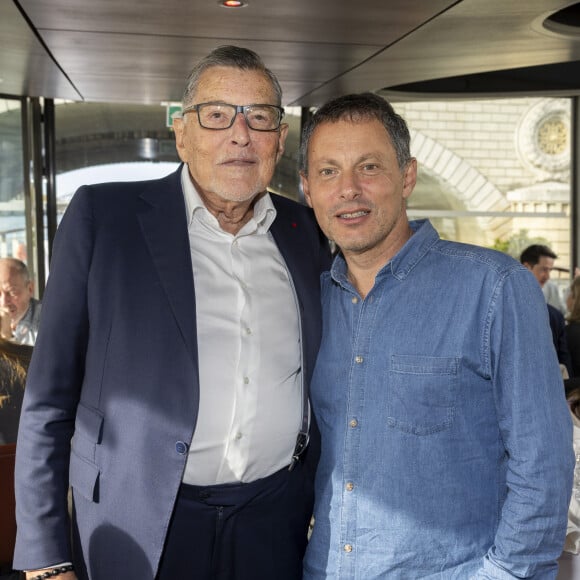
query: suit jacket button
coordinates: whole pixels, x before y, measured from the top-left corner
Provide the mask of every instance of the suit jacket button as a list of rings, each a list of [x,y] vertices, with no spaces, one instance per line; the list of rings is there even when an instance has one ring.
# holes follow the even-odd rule
[[[188,445],[182,441],[177,441],[175,445],[175,448],[177,453],[182,455],[188,452]]]

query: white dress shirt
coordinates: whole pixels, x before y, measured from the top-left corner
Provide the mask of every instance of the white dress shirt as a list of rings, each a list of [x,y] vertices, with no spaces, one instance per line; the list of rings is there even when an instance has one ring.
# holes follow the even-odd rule
[[[184,166],[182,180],[186,203],[196,299],[200,395],[199,412],[183,479],[184,483],[202,485],[252,481],[270,475],[289,464],[301,425],[302,401],[302,382],[299,310],[290,274],[269,230],[277,212],[268,193],[256,202],[253,216],[236,235],[225,232],[204,205],[189,177],[188,168]]]

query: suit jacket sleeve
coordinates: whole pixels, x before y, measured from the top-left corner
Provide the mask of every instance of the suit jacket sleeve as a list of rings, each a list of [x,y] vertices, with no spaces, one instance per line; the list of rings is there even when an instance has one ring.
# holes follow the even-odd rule
[[[14,559],[15,569],[34,569],[71,559],[67,502],[70,443],[74,428],[75,415],[84,373],[85,354],[88,336],[88,318],[87,285],[92,253],[93,221],[89,198],[82,189],[73,199],[63,219],[55,239],[50,275],[43,301],[43,313],[39,334],[28,373],[18,439],[15,478],[16,488],[18,533]]]

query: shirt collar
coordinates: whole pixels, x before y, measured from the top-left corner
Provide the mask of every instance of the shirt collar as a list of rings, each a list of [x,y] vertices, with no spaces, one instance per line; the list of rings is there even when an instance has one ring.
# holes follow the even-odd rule
[[[181,174],[181,182],[185,200],[188,226],[192,223],[195,215],[200,211],[203,215],[202,220],[221,230],[216,218],[209,212],[194,185],[189,174],[188,166],[184,163]],[[244,226],[240,232],[265,234],[272,224],[276,216],[276,211],[269,192],[267,192],[255,202],[253,216],[251,220]]]
[[[427,219],[410,221],[409,224],[414,233],[399,251],[377,274],[377,279],[384,276],[390,271],[394,277],[400,280],[404,279],[435,243],[439,240],[439,236],[437,232]],[[335,258],[330,271],[332,278],[338,283],[343,284],[347,282],[347,265],[345,260],[340,252]]]

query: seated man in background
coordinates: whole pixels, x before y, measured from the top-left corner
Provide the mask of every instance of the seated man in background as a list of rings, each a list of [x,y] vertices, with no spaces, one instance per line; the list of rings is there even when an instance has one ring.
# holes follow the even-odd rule
[[[542,290],[549,281],[551,272],[554,266],[554,262],[557,256],[550,248],[544,245],[534,244],[524,249],[520,257],[520,262],[533,273]],[[563,314],[555,307],[548,303],[546,303],[554,347],[556,351],[561,368],[564,367],[566,372],[565,377],[569,377],[573,375],[572,363],[565,332],[565,320]]]
[[[34,345],[38,331],[41,308],[40,302],[33,297],[34,287],[26,263],[14,258],[0,258],[0,337],[21,344]]]

